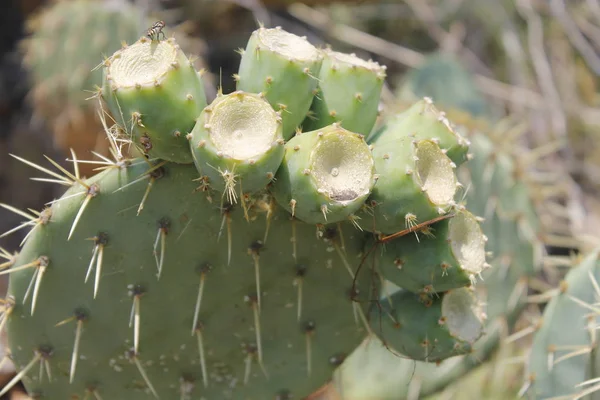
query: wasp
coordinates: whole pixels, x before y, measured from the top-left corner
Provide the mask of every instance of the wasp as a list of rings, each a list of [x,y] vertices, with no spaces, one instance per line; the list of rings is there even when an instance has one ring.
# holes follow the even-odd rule
[[[162,30],[165,26],[165,22],[161,20],[156,22],[148,29],[146,34],[150,39],[154,40],[156,39],[160,40],[160,36],[162,33],[163,38],[166,38],[164,32],[162,32]]]

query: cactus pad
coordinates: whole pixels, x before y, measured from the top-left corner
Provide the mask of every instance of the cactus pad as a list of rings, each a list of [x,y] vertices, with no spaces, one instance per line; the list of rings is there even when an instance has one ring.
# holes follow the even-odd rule
[[[600,388],[597,384],[598,373],[597,369],[600,364],[596,339],[600,313],[597,307],[600,296],[600,250],[596,249],[582,259],[568,274],[545,309],[539,328],[535,334],[529,360],[530,394],[536,398],[545,398],[557,396],[572,398],[597,398]]]
[[[399,360],[435,362],[469,352],[481,333],[484,315],[472,288],[458,287],[480,267],[483,237],[474,218],[454,202],[457,181],[454,164],[435,138],[417,138],[387,127],[368,145],[364,138],[380,88],[376,68],[366,73],[361,66],[338,69],[349,77],[337,83],[339,90],[361,86],[361,96],[351,98],[347,109],[360,115],[356,132],[343,127],[348,117],[308,132],[286,133],[284,115],[301,118],[311,99],[318,61],[308,41],[275,29],[264,46],[257,42],[261,27],[251,40],[245,55],[249,70],[239,72],[240,87],[248,76],[258,78],[258,88],[222,95],[207,107],[200,77],[172,39],[143,38],[106,59],[102,96],[117,124],[105,129],[110,138],[122,131],[146,155],[125,160],[115,139],[110,141],[113,159],[101,156],[101,173],[89,179],[80,178],[76,159],[73,174],[52,161],[61,174],[18,158],[69,189],[42,211],[29,213],[4,204],[0,206],[29,220],[1,236],[31,226],[21,252],[14,256],[0,247],[0,274],[10,274],[9,296],[1,302],[0,330],[6,329],[18,374],[0,393],[1,397],[21,378],[33,398],[178,399],[314,399],[325,394],[349,354],[367,349],[365,343],[388,343],[387,351]],[[387,291],[391,284],[367,253],[370,236],[379,238],[371,250],[396,244],[361,229],[359,213],[368,216],[374,231],[393,234],[388,238],[411,242],[406,260],[414,264],[421,255],[428,265],[405,280],[412,290]],[[428,293],[424,286],[428,269],[446,260],[456,272],[451,290]],[[232,183],[239,183],[243,201],[236,204]],[[384,395],[395,399],[403,394],[396,386]],[[411,233],[424,238],[415,243],[401,236]],[[439,233],[439,240],[423,239],[433,231]],[[438,259],[421,254],[441,250]],[[355,398],[361,390],[346,393],[343,398]],[[297,122],[287,120],[292,130]]]
[[[134,160],[131,167],[110,169],[85,182],[98,193],[89,202],[68,242],[69,232],[86,196],[78,186],[70,189],[51,209],[51,222],[34,230],[14,264],[24,269],[11,273],[10,294],[16,301],[6,323],[14,358],[19,369],[26,369],[29,363],[44,365],[52,380],[32,374],[24,379],[30,392],[40,391],[45,398],[62,399],[91,392],[108,399],[187,398],[274,398],[285,389],[299,399],[315,390],[334,369],[339,355],[348,354],[362,339],[367,329],[356,316],[364,311],[350,297],[353,281],[338,253],[329,251],[343,233],[349,259],[355,258],[363,237],[349,224],[317,240],[313,226],[288,220],[288,213],[272,210],[270,240],[262,243],[267,227],[266,212],[251,210],[254,222],[245,222],[238,207],[221,211],[200,192],[194,192],[195,167],[167,163],[154,183],[142,214],[136,215],[136,205],[143,197],[147,185],[137,177],[148,176],[149,166],[142,160]],[[299,238],[296,261],[290,239],[294,229]],[[27,291],[32,280],[36,290]],[[327,309],[338,314],[332,319]]]

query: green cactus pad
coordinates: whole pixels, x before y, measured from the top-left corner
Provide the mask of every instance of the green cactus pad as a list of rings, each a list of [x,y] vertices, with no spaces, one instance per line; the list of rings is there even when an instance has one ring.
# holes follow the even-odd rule
[[[303,37],[296,36],[278,27],[273,29],[261,28],[252,33],[242,57],[238,73],[236,77],[238,90],[256,93],[263,93],[275,110],[280,110],[283,122],[283,135],[286,140],[291,138],[309,110],[317,84],[317,78],[322,62],[322,54]]]
[[[562,396],[566,398],[585,398],[596,399],[598,392],[589,397],[583,395],[586,389],[590,389],[596,385],[577,386],[584,382],[598,377],[598,368],[600,364],[597,341],[597,328],[600,317],[597,306],[600,295],[600,250],[596,249],[585,257],[580,263],[570,270],[556,295],[547,305],[542,316],[541,325],[534,336],[528,366],[531,384],[530,393],[534,398],[546,398]]]
[[[363,210],[359,213],[362,229],[389,234],[409,228],[414,225],[433,219],[448,212],[455,203],[454,198],[458,183],[452,162],[433,140],[415,140],[406,136],[396,135],[396,130],[385,130],[372,145],[375,165],[379,178]]]
[[[378,265],[384,277],[400,287],[416,293],[427,293],[442,292],[452,289],[470,285],[477,275],[482,272],[485,265],[485,238],[477,220],[471,213],[465,210],[459,210],[453,218],[446,219],[429,226],[426,231],[403,236],[386,243],[384,250],[376,253],[378,258]]]
[[[437,109],[430,98],[425,97],[402,112],[397,114],[386,121],[386,132],[395,132],[395,135],[404,135],[416,139],[431,139],[435,140],[452,161],[458,166],[468,160],[469,141],[458,133],[457,129],[453,126],[443,113]],[[369,139],[369,143],[377,140],[378,135],[374,135]]]
[[[265,188],[274,177],[284,155],[284,142],[281,132],[281,118],[264,98],[259,95],[238,91],[227,95],[220,95],[207,107],[202,112],[194,128],[189,136],[191,149],[196,167],[202,176],[208,176],[211,188],[226,192],[230,203],[236,202],[236,185],[245,193],[258,191]]]
[[[316,239],[313,226],[290,220],[287,211],[273,209],[269,220],[259,206],[249,210],[253,223],[244,222],[241,208],[228,208],[222,212],[201,193],[194,191],[197,172],[192,165],[165,164],[161,176],[154,181],[142,214],[136,216],[136,205],[144,196],[148,181],[138,179],[150,170],[145,160],[134,160],[131,167],[109,169],[86,181],[96,192],[83,212],[71,239],[66,240],[85,196],[78,185],[68,190],[60,201],[53,204],[51,222],[35,228],[14,263],[15,269],[34,261],[33,267],[12,271],[9,292],[14,301],[6,326],[14,361],[19,370],[26,370],[23,380],[30,393],[42,393],[48,399],[84,398],[86,394],[106,399],[133,400],[154,398],[169,399],[191,398],[272,399],[287,393],[301,399],[319,388],[330,376],[340,361],[362,341],[369,328],[356,316],[366,311],[350,297],[354,282],[340,253],[332,252],[343,233],[347,259],[356,259],[363,240],[358,230],[348,223]],[[34,274],[42,274],[38,285],[24,298]],[[51,372],[52,380],[37,375],[41,364]],[[359,279],[357,290],[368,292],[367,279]],[[290,238],[299,236],[296,260]],[[74,349],[77,362],[69,385]],[[98,292],[94,299],[95,274],[99,272]],[[268,222],[270,226],[269,241],[262,242]],[[157,278],[157,263],[163,263],[162,274]],[[32,313],[33,297],[38,305]]]
[[[472,290],[468,288],[457,288],[431,298],[402,290],[381,301],[383,309],[380,337],[392,348],[401,354],[415,360],[430,362],[437,362],[453,356],[469,353],[473,344],[482,335],[485,316],[481,308],[481,304],[477,299]],[[380,322],[376,319],[373,323],[374,331]]]
[[[370,148],[365,142],[363,136],[349,131],[335,123],[320,130],[301,133],[286,143],[284,160],[276,175],[272,190],[277,202],[294,216],[305,222],[325,224],[342,221],[358,210],[369,195],[375,182],[375,172],[373,159]]]
[[[366,61],[353,54],[349,54],[326,50],[319,76],[319,87],[312,104],[310,113],[303,123],[303,129],[308,131],[318,129],[338,121],[345,129],[365,135],[370,134],[378,115],[378,110],[381,92],[386,75],[385,70],[386,68],[371,60]]]
[[[176,43],[173,38],[163,41],[156,41],[143,37],[135,43],[118,51],[105,62],[103,90],[102,94],[114,119],[127,133],[130,139],[147,155],[178,163],[193,163],[186,135],[193,129],[196,119],[207,104],[202,78]]]

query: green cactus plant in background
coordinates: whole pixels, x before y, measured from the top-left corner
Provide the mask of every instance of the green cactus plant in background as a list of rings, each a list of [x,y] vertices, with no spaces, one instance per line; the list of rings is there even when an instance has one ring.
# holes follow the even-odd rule
[[[418,118],[365,141],[376,120],[354,132],[344,119],[287,137],[283,130],[286,109],[272,97],[286,92],[284,87],[297,87],[297,98],[309,98],[289,111],[296,118],[314,100],[314,74],[307,74],[292,61],[274,53],[260,59],[260,69],[278,77],[267,91],[263,86],[220,95],[208,106],[200,88],[202,79],[179,51],[175,39],[141,38],[104,61],[104,87],[97,95],[118,124],[107,128],[114,158],[97,161],[104,171],[89,179],[80,178],[76,159],[73,174],[53,162],[59,173],[31,164],[69,189],[39,213],[2,206],[28,219],[20,228],[32,227],[21,250],[16,257],[5,251],[1,274],[10,274],[10,285],[1,327],[7,330],[14,361],[20,372],[1,394],[21,378],[33,398],[75,398],[144,399],[149,398],[266,399],[313,398],[334,388],[342,399],[364,398],[364,388],[350,388],[338,378],[354,365],[346,359],[378,343],[398,363],[420,360],[426,366],[475,351],[484,333],[486,309],[477,296],[475,281],[485,268],[485,226],[456,197],[458,179],[446,138],[459,138],[448,120],[440,128],[453,132],[438,138],[438,130],[416,135],[428,122]],[[366,116],[378,102],[380,78],[361,81]],[[302,39],[276,28],[269,39],[288,52]],[[378,389],[382,398],[399,398],[403,392],[398,383]],[[144,156],[132,159],[122,157],[121,147],[129,144],[141,148]],[[398,190],[407,204],[398,213],[390,211],[393,191]],[[399,267],[407,268],[396,275],[385,258],[402,258]],[[353,81],[352,70],[338,69],[340,84]],[[415,264],[421,255],[428,262],[420,272]],[[465,153],[469,142],[459,141]],[[239,83],[244,78],[241,61]]]
[[[102,68],[95,68],[102,60],[102,56],[108,56],[120,48],[123,42],[131,43],[136,40],[145,29],[139,9],[125,2],[106,2],[91,0],[55,1],[40,11],[38,15],[28,21],[28,29],[31,33],[22,43],[25,65],[30,72],[32,84],[31,96],[35,113],[48,121],[54,133],[54,144],[63,151],[72,148],[79,154],[87,153],[91,150],[107,153],[108,145],[97,117],[96,102],[88,100],[96,86],[100,86],[102,82]],[[83,164],[81,169],[90,172]]]
[[[539,326],[534,336],[528,363],[527,389],[533,398],[543,398],[554,397],[580,399],[595,399],[599,397],[600,389],[598,374],[600,363],[596,333],[600,317],[597,305],[600,298],[600,250],[596,249],[580,259],[567,274],[559,287],[552,291],[552,296],[545,309]]]

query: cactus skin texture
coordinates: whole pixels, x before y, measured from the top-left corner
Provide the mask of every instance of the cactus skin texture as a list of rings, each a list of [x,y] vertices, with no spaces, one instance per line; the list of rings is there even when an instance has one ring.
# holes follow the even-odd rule
[[[364,60],[353,54],[347,54],[324,49],[324,59],[320,70],[318,91],[314,98],[309,115],[303,122],[303,130],[315,130],[330,125],[335,122],[340,122],[344,128],[367,136],[371,131],[377,118],[381,91],[386,76],[385,67],[371,60]]]
[[[598,378],[598,370],[600,363],[596,338],[600,314],[596,306],[600,298],[600,249],[595,249],[570,270],[553,297],[545,307],[540,326],[534,336],[528,366],[530,384],[528,394],[534,398],[545,398],[563,396],[570,398],[595,399],[599,397],[600,389],[598,382],[590,381]]]
[[[186,149],[191,160],[194,147],[180,147],[179,140],[197,140],[194,135],[177,137],[163,133],[179,129],[183,119],[146,118],[134,129],[149,130],[159,125],[151,147],[179,159],[172,162],[159,157],[123,159],[113,144],[114,163],[101,160],[104,171],[87,180],[67,172],[51,175],[69,188],[65,194],[24,226],[35,225],[15,258],[0,248],[1,274],[10,274],[9,292],[2,320],[8,334],[13,359],[30,394],[40,399],[99,398],[119,400],[166,399],[271,399],[310,398],[340,382],[336,375],[351,353],[368,349],[364,344],[390,342],[384,349],[400,364],[410,358],[432,363],[467,352],[480,334],[484,315],[470,286],[432,294],[387,290],[389,283],[372,262],[363,263],[368,248],[379,252],[394,241],[380,239],[372,246],[373,233],[359,229],[354,214],[384,177],[392,194],[395,169],[390,162],[379,172],[373,155],[387,136],[382,134],[371,149],[361,134],[343,129],[339,123],[296,135],[286,143],[275,180],[237,204],[226,201],[227,190],[207,183],[196,165],[180,163]],[[153,105],[157,114],[180,103],[178,87],[171,80],[187,77],[196,83],[173,39],[151,44],[144,38],[127,48],[142,57],[150,46],[176,52],[180,67],[168,70],[165,82],[104,93],[107,103],[122,96],[129,112]],[[433,139],[414,141],[402,137],[390,147],[402,170],[417,156],[449,172],[446,181],[452,197],[457,185],[452,163]],[[416,181],[403,177],[395,184],[413,190],[400,193],[409,205],[424,203]],[[442,220],[430,227],[420,214],[421,229],[403,234],[443,232]],[[405,389],[396,385],[378,389],[383,398],[399,398]],[[222,124],[229,128],[241,122],[234,111]],[[335,203],[328,190],[343,192],[345,205]],[[355,398],[358,389],[344,392],[343,400]],[[197,161],[206,163],[210,156],[199,152]],[[240,133],[234,129],[223,129],[225,136]],[[189,116],[196,105],[178,112]],[[450,255],[451,242],[442,250]],[[452,211],[467,212],[457,205]],[[292,210],[290,198],[298,199]]]
[[[209,178],[210,185],[215,189],[221,191],[227,189],[229,193],[229,202],[234,204],[236,186],[239,181],[240,191],[251,193],[263,189],[272,181],[284,155],[284,141],[282,135],[281,117],[273,109],[270,104],[259,95],[238,91],[231,94],[218,96],[211,104],[203,110],[189,137],[194,162],[200,174]]]
[[[143,37],[138,42],[118,51],[105,62],[102,96],[119,125],[125,129],[127,135],[144,154],[177,163],[192,163],[193,161],[186,135],[193,129],[196,119],[207,104],[203,81],[201,75],[172,38],[168,40],[159,42]]]
[[[263,93],[275,110],[280,111],[283,121],[283,135],[286,140],[291,138],[309,110],[317,85],[317,78],[321,67],[323,56],[317,49],[305,39],[292,34],[280,28],[261,28],[253,32],[241,59],[239,70],[236,76],[238,90],[256,93]]]

